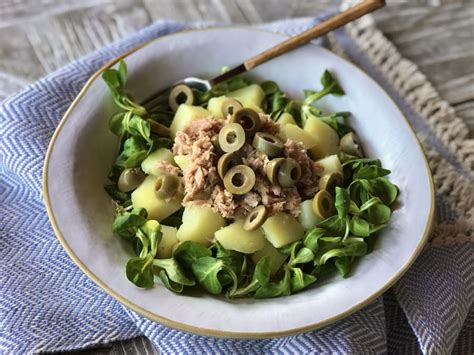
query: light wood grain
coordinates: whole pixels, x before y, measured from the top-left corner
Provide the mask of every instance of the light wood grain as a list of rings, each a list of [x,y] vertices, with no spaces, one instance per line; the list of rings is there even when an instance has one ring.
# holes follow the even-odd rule
[[[380,8],[385,5],[385,1],[381,0],[364,0],[364,1],[338,14],[305,31],[298,35],[294,36],[283,42],[261,53],[256,56],[245,61],[244,65],[247,70],[249,70],[267,61],[279,56],[303,45],[309,42],[313,39],[324,35],[331,31],[340,27]]]
[[[341,1],[324,0],[108,0],[0,0],[0,100],[41,77],[80,56],[142,28],[159,19],[173,19],[183,21],[206,21],[222,23],[252,24],[284,18],[304,16],[317,16],[329,10],[337,9]],[[458,115],[474,130],[474,0],[387,0],[387,6],[383,10],[375,12],[374,16],[378,26],[399,49],[402,55],[415,62],[433,83],[442,96],[454,106]],[[156,350],[146,338],[140,337],[81,352],[87,354],[157,354]]]

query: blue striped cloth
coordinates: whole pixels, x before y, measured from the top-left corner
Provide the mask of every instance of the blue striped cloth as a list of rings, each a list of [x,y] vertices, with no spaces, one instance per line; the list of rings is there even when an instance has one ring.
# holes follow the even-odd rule
[[[0,353],[17,353],[74,350],[143,335],[148,336],[160,352],[167,353],[298,353],[302,352],[345,353],[474,353],[472,303],[474,288],[474,260],[471,243],[435,246],[427,248],[408,272],[393,289],[360,311],[334,324],[319,330],[289,337],[261,340],[243,340],[210,338],[177,331],[152,322],[127,309],[109,296],[84,275],[67,255],[56,239],[48,220],[42,200],[41,174],[43,161],[48,143],[59,121],[90,75],[111,59],[145,41],[173,32],[195,27],[175,22],[166,21],[157,23],[119,42],[97,51],[49,75],[2,102],[0,110]],[[411,111],[405,101],[385,82],[372,64],[344,31],[339,31],[336,36],[351,59],[375,78],[392,95],[416,129],[430,137],[433,146],[443,150],[443,146],[418,115]],[[295,34],[313,25],[318,19],[285,20],[261,27],[289,34]],[[437,197],[438,212],[437,223],[450,222],[453,212],[446,209],[445,196],[440,193]]]

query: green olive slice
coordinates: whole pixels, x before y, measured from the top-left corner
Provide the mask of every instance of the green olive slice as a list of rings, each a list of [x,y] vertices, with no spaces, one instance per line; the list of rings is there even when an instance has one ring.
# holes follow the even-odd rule
[[[275,158],[266,164],[265,168],[265,172],[269,181],[273,184],[276,185],[278,184],[278,171],[283,162],[284,162],[285,158]]]
[[[254,137],[252,144],[256,150],[265,154],[270,158],[278,156],[282,151],[283,147],[283,143],[280,139],[273,135],[267,133],[261,132],[257,132]]]
[[[245,134],[244,130],[240,124],[236,123],[230,123],[224,126],[223,126],[219,133],[218,140],[220,148],[225,152],[233,152],[237,151],[244,145],[245,141]]]
[[[234,153],[224,153],[219,159],[217,164],[217,168],[219,176],[223,179],[229,169],[241,163],[241,159]]]
[[[285,159],[278,170],[278,182],[281,187],[291,187],[295,185],[299,181],[301,177],[301,168],[299,164],[294,159],[290,158],[285,158]]]
[[[259,205],[250,212],[247,216],[245,220],[243,228],[248,231],[252,231],[258,229],[265,221],[267,216],[267,212],[265,206],[261,205]]]
[[[321,190],[314,196],[313,200],[312,205],[314,213],[319,217],[324,219],[334,215],[335,211],[334,200],[333,196],[326,190]]]
[[[135,189],[142,183],[145,178],[145,174],[138,168],[130,168],[124,170],[120,175],[118,181],[118,189],[122,192],[129,192]]]
[[[236,99],[232,98],[228,98],[223,101],[223,102],[221,106],[221,111],[224,118],[227,118],[228,114],[232,115],[243,107],[241,103]]]
[[[319,189],[321,190],[325,190],[334,195],[336,186],[341,186],[343,183],[343,177],[341,173],[339,172],[333,172],[324,175],[320,178],[319,183]]]
[[[231,168],[225,175],[223,180],[225,188],[231,193],[237,195],[242,195],[248,192],[254,187],[256,178],[254,171],[250,167],[243,165],[238,165]]]
[[[361,157],[362,156],[362,152],[361,147],[358,141],[356,134],[352,132],[346,134],[341,138],[340,143],[341,150],[346,153],[352,155]]]
[[[211,139],[211,142],[214,148],[216,154],[218,155],[222,155],[224,153],[220,147],[219,142],[219,137],[218,135],[214,135]]]
[[[174,87],[171,91],[169,95],[168,102],[170,107],[173,111],[177,110],[180,104],[187,104],[192,105],[194,101],[194,94],[189,86],[181,84]]]
[[[170,175],[166,174],[167,175],[162,175],[158,176],[154,186],[155,194],[158,199],[163,199],[172,198],[175,194],[179,192],[181,183],[180,177],[174,175]]]
[[[259,114],[255,110],[248,108],[242,108],[236,111],[231,118],[230,122],[234,122],[240,124],[243,128],[245,132],[246,136],[250,138],[254,136],[256,132],[258,132],[261,127],[262,123]]]

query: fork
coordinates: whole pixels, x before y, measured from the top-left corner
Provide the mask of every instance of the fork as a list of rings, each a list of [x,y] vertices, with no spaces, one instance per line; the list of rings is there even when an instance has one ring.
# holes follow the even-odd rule
[[[204,91],[209,91],[214,86],[245,72],[249,71],[259,65],[301,46],[318,37],[323,35],[382,7],[386,5],[384,0],[365,0],[360,3],[322,22],[303,32],[284,41],[245,61],[241,64],[226,72],[210,80],[194,77],[188,77],[180,81],[175,83],[170,87],[154,94],[145,100],[142,104],[149,113],[152,113],[160,108],[168,99],[168,95],[173,87],[180,84],[184,84],[192,88]]]

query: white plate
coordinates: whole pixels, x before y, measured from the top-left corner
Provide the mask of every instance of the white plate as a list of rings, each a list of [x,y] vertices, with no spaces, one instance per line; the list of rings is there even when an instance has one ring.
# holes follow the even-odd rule
[[[402,275],[416,258],[427,238],[433,214],[434,196],[430,171],[417,139],[407,122],[393,102],[377,84],[359,69],[328,51],[315,45],[308,45],[252,70],[253,78],[275,80],[290,97],[301,97],[303,88],[320,88],[319,79],[324,69],[332,70],[347,94],[340,98],[329,97],[324,103],[326,108],[352,111],[351,125],[357,132],[368,156],[381,158],[383,166],[393,171],[389,179],[400,187],[399,207],[394,213],[389,226],[381,235],[373,252],[361,259],[349,278],[334,277],[298,294],[283,298],[260,300],[249,299],[232,301],[207,295],[176,295],[159,285],[150,290],[138,289],[125,278],[125,265],[132,252],[111,233],[113,208],[103,186],[107,181],[107,174],[116,153],[117,138],[109,132],[107,122],[114,108],[110,95],[98,72],[89,81],[73,103],[60,124],[51,142],[46,158],[44,173],[44,192],[48,213],[58,238],[70,256],[88,276],[111,295],[133,310],[165,325],[201,334],[238,337],[262,337],[292,334],[326,325],[352,313],[376,298]],[[185,76],[209,77],[219,72],[223,66],[233,66],[286,38],[281,35],[243,28],[228,28],[184,32],[163,37],[125,55],[129,70],[128,90],[139,100]]]

